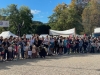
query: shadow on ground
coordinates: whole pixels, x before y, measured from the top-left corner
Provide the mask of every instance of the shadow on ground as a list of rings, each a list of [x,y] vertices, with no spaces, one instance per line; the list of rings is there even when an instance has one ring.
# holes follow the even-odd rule
[[[36,59],[22,59],[22,60],[6,61],[6,62],[0,62],[0,70],[6,70],[11,68],[8,67],[8,66],[13,67],[14,65],[19,65],[20,66],[20,65],[29,65],[29,66],[35,66],[35,65],[30,65],[29,62],[33,62],[33,63],[36,63],[41,61],[44,61],[45,60],[46,61],[58,60],[58,59],[62,59],[63,58],[63,59],[67,59],[72,57],[81,57],[82,58],[82,57],[92,56],[92,55],[99,55],[99,54],[69,54],[69,55],[54,55],[54,56],[48,56],[46,58],[36,58]],[[50,66],[41,66],[41,65],[38,65],[42,67],[50,67]],[[55,67],[55,66],[51,66],[51,67]],[[64,67],[61,67],[61,68],[64,68]],[[97,71],[100,71],[100,70],[97,70]],[[66,67],[65,67],[66,68]],[[74,69],[74,68],[73,69]],[[76,68],[75,68],[76,69]]]

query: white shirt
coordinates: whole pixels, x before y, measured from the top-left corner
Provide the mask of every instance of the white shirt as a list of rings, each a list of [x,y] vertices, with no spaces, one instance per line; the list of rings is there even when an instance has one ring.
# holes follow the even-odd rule
[[[51,39],[50,42],[54,42],[54,39]]]
[[[45,38],[47,39],[44,39],[44,44],[48,45],[49,41],[50,41],[49,38]]]
[[[100,43],[97,43],[98,46],[100,46]]]
[[[92,46],[95,47],[96,47],[96,44],[95,43],[91,43]]]
[[[97,43],[97,48],[99,48],[100,47],[100,43]]]
[[[12,52],[13,48],[12,47],[8,47],[8,51]]]
[[[24,51],[28,51],[29,50],[29,46],[25,46]]]
[[[34,41],[34,39],[30,40],[30,45],[33,45]]]

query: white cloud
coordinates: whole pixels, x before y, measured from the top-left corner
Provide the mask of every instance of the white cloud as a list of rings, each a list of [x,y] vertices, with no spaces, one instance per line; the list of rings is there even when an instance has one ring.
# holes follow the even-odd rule
[[[31,10],[31,13],[34,14],[38,14],[42,11],[38,10],[34,9],[36,10]]]

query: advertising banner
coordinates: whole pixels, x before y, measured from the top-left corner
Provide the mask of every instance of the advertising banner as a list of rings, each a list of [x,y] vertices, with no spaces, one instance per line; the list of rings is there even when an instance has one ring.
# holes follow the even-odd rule
[[[9,27],[9,21],[0,21],[0,27]]]

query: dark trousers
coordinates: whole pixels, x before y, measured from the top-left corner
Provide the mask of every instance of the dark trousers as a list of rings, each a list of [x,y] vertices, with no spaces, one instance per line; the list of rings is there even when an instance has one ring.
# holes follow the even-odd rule
[[[21,51],[21,57],[24,58],[24,51]]]
[[[9,52],[9,58],[12,58],[12,52]]]
[[[67,53],[67,47],[64,46],[64,54]]]
[[[86,51],[87,47],[85,46],[83,46],[84,50],[84,53],[87,53],[87,49]]]
[[[70,48],[67,48],[67,52],[69,55],[70,52]]]
[[[93,46],[91,49],[91,53],[95,53],[95,48]]]
[[[81,54],[82,52],[82,46],[79,46],[79,50]]]
[[[12,51],[12,55],[11,58],[15,59],[14,58],[14,51]]]
[[[44,47],[48,48],[48,45],[44,44]]]
[[[79,46],[76,46],[75,49],[75,54],[76,52],[79,53]]]
[[[4,59],[6,59],[6,53],[7,55],[7,61],[9,58],[9,54],[8,50],[5,50],[4,53]]]
[[[71,47],[71,53],[74,53],[75,51],[75,47]]]
[[[59,47],[55,46],[53,52],[53,53],[57,54],[55,53],[59,53],[57,52],[58,48]]]

